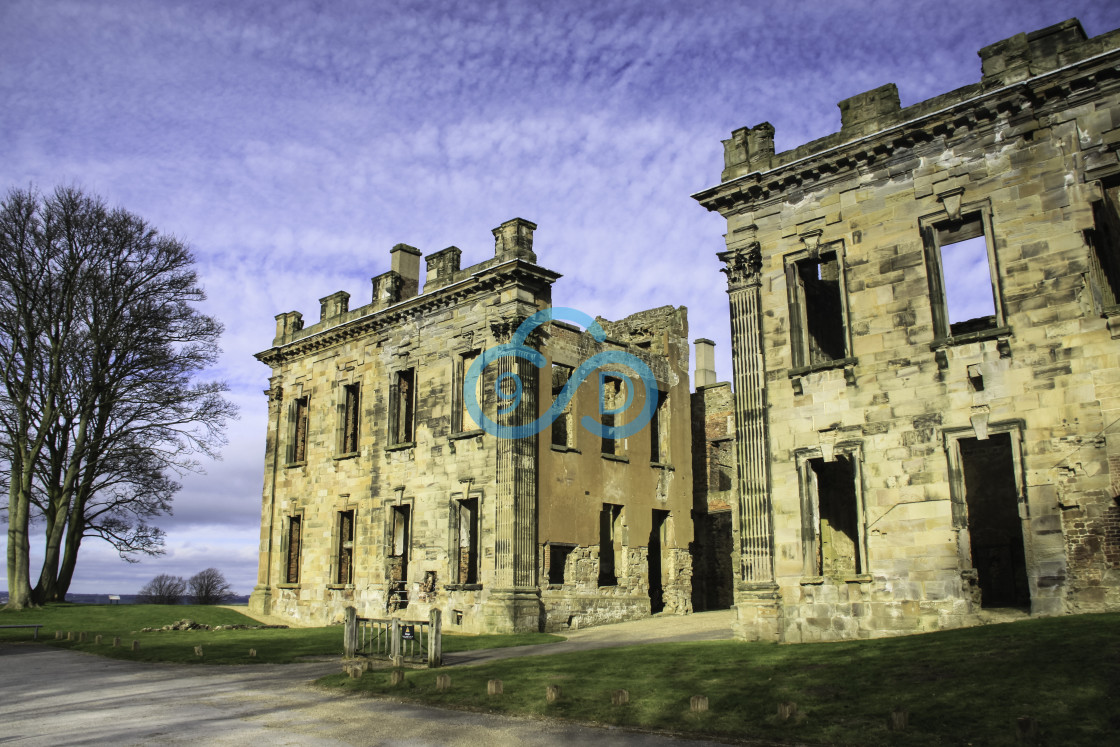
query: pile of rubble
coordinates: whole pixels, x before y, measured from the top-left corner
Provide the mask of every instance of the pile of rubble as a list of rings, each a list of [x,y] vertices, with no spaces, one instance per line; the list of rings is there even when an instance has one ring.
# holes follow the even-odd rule
[[[160,627],[143,627],[140,632],[176,631],[185,630],[248,630],[271,629],[287,629],[288,625],[268,625],[264,624],[254,625],[237,624],[212,626],[196,622],[189,619],[183,619],[174,623]]]

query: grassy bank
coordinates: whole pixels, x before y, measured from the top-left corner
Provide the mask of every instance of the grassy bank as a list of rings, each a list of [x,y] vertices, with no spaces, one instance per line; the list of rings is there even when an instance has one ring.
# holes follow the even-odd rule
[[[342,656],[342,626],[282,629],[210,631],[202,630],[139,632],[142,628],[168,625],[185,618],[207,625],[256,625],[256,621],[234,610],[210,606],[178,605],[108,605],[52,604],[42,608],[19,611],[0,610],[0,625],[43,623],[39,641],[53,646],[84,651],[114,658],[138,661],[223,664],[286,663],[308,656]],[[476,636],[444,635],[444,651],[451,652],[532,644],[563,640],[560,636],[542,634]],[[0,642],[29,642],[33,635],[31,629],[0,629]],[[54,631],[88,634],[85,642],[56,640]],[[204,655],[201,659],[194,654],[194,646],[202,646]],[[140,640],[140,651],[131,651],[132,640]],[[118,649],[112,646],[113,637],[120,637],[122,645]],[[94,637],[99,634],[103,637],[100,645],[94,643]],[[256,657],[249,657],[249,649],[256,649]]]
[[[1120,613],[1047,619],[883,640],[784,646],[735,642],[664,644],[500,661],[474,667],[408,671],[403,686],[390,687],[388,671],[370,671],[357,681],[336,674],[320,680],[326,685],[433,704],[506,713],[545,715],[589,722],[718,736],[865,745],[1016,744],[1016,720],[1024,715],[1036,719],[1042,744],[1095,745],[1120,742]],[[909,711],[909,725],[903,733],[889,731],[888,716],[895,707]],[[783,702],[797,703],[798,718],[780,722],[776,707]],[[690,695],[707,695],[711,709],[705,713],[690,713]],[[612,707],[609,693],[616,689],[629,689],[630,704]],[[504,695],[488,697],[486,685],[489,679],[503,679]],[[546,686],[561,685],[562,695],[557,703],[546,704]],[[438,674],[450,674],[452,689],[441,693],[434,685]]]

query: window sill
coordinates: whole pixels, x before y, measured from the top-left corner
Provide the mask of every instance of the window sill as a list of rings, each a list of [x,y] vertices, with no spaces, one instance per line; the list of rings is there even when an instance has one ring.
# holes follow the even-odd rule
[[[355,458],[359,456],[360,452],[355,451],[342,454],[338,455],[333,458],[335,461],[339,461],[351,459]]]
[[[307,465],[307,461],[305,460],[299,461],[289,462],[284,466],[289,469],[303,467]]]
[[[814,576],[804,577],[800,578],[800,585],[804,586],[817,585],[822,585],[827,581],[849,583],[870,583],[873,577],[869,574],[855,574],[841,577]]]
[[[478,436],[484,435],[485,431],[482,429],[475,429],[468,431],[462,431],[454,433],[448,435],[448,439],[453,441],[456,440],[471,438]]]
[[[554,451],[562,453],[570,453],[581,454],[582,452],[574,447],[558,445],[553,444],[550,448]]]
[[[630,461],[628,457],[623,456],[619,456],[612,454],[603,453],[601,456],[605,460],[623,463],[629,463]]]
[[[935,338],[930,344],[930,350],[935,351],[946,347],[1010,336],[1013,332],[1009,326],[1000,326],[959,335]]]
[[[299,589],[301,584],[297,583],[282,583],[276,584],[276,588],[281,589]]]
[[[444,585],[444,589],[448,591],[477,591],[482,590],[483,586],[477,583],[475,584],[448,584]]]
[[[414,448],[416,444],[413,442],[408,442],[406,443],[394,444],[386,447],[385,452],[391,452],[402,451]]]
[[[825,362],[800,366],[789,369],[788,378],[793,378],[820,371],[832,370],[845,368],[849,366],[854,366],[858,364],[858,358],[854,357],[848,357]]]
[[[650,467],[653,468],[671,471],[675,471],[675,467],[671,463],[655,462],[650,461]]]
[[[558,583],[549,583],[545,588],[549,591],[562,591],[564,587],[563,583],[556,584]]]
[[[346,584],[332,583],[327,585],[326,589],[333,590],[355,590],[355,584]]]

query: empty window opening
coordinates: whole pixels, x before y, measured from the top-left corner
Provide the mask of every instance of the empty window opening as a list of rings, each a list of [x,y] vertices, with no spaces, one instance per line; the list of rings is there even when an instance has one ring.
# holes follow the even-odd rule
[[[622,379],[606,375],[602,379],[602,395],[601,414],[603,427],[614,428],[616,424],[618,415],[612,411],[622,407],[626,391],[623,387]],[[622,440],[613,438],[608,435],[601,439],[601,453],[606,455],[620,456],[622,448]]]
[[[833,462],[827,462],[820,458],[809,460],[810,494],[815,498],[816,520],[811,527],[807,527],[811,548],[808,554],[813,566],[813,575],[835,578],[842,578],[861,573],[863,568],[859,522],[860,516],[858,503],[857,476],[854,460],[846,456],[837,456]]]
[[[708,492],[721,492],[731,490],[733,485],[734,443],[731,439],[710,442],[709,451],[709,477]]]
[[[819,259],[807,258],[795,263],[796,294],[801,318],[797,332],[803,337],[798,346],[802,356],[801,365],[816,365],[844,359],[847,355],[847,347],[841,286],[840,262],[835,251],[820,254]]]
[[[658,463],[667,463],[669,459],[669,438],[667,398],[667,393],[658,389],[655,393],[657,400],[653,415],[648,426],[650,434],[651,454],[651,462]]]
[[[299,582],[301,546],[301,517],[293,516],[289,518],[287,541],[287,550],[285,579],[286,583],[294,584]]]
[[[392,438],[393,444],[407,444],[413,442],[414,432],[415,374],[413,369],[406,369],[396,373],[391,393],[392,408],[390,413]]]
[[[407,585],[410,545],[410,505],[405,505],[391,506],[389,547],[390,552],[387,562],[388,579],[390,584],[390,607],[398,609],[406,607],[408,602]]]
[[[354,532],[354,510],[338,512],[338,545],[336,583],[341,584],[353,584],[353,554]]]
[[[1091,247],[1090,256],[1090,279],[1100,307],[1104,310],[1111,310],[1120,303],[1120,198],[1120,185],[1104,188],[1103,200],[1093,203],[1094,229],[1087,232]]]
[[[972,566],[976,571],[981,594],[981,604],[985,607],[1029,607],[1030,599],[1013,452],[1010,433],[990,434],[989,439],[961,438],[957,442],[960,453],[967,517],[967,525]]]
[[[547,572],[548,576],[548,583],[551,585],[561,585],[565,583],[565,571],[568,559],[575,547],[574,545],[568,544],[560,544],[550,543],[548,546],[547,560],[548,564]]]
[[[293,404],[293,437],[290,455],[290,462],[302,462],[306,460],[309,418],[309,397],[303,397],[295,400]]]
[[[551,445],[568,448],[573,446],[572,440],[574,433],[572,426],[572,414],[573,398],[554,421],[551,427]],[[553,363],[552,374],[552,394],[554,403],[560,395],[571,376],[572,368],[568,366]]]
[[[957,335],[994,327],[996,314],[986,240],[982,235],[941,246],[942,265],[946,283],[946,302],[951,335]]]
[[[669,512],[662,510],[652,510],[652,522],[647,551],[648,565],[649,593],[652,615],[662,611],[665,607],[664,596],[663,562],[667,539],[667,523]]]
[[[480,355],[480,351],[475,350],[462,354],[459,361],[455,395],[458,401],[456,432],[466,432],[477,430],[479,426],[469,412],[467,405],[469,399],[473,394],[473,400],[482,408],[482,387],[483,377],[479,376],[474,380],[472,391],[467,392],[467,376],[472,366]]]
[[[622,505],[604,503],[600,515],[600,537],[598,586],[612,586],[617,585],[617,574],[622,565]]]
[[[342,442],[340,446],[341,452],[345,454],[357,452],[358,448],[359,422],[359,408],[360,400],[358,383],[344,386],[344,400],[342,430]]]
[[[458,534],[456,570],[457,574],[457,582],[461,584],[478,584],[479,551],[478,528],[478,499],[456,500],[458,515]]]

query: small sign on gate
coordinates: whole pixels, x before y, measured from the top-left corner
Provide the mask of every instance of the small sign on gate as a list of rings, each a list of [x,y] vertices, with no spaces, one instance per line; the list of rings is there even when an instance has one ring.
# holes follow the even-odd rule
[[[401,636],[403,640],[415,640],[415,631],[414,626],[410,625],[405,625],[401,627]]]

